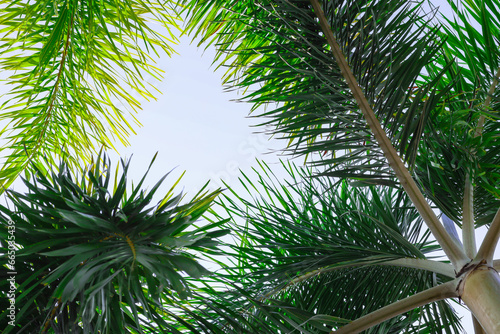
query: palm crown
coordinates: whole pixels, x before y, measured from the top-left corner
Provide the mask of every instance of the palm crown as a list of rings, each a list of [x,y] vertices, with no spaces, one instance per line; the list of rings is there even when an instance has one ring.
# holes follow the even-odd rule
[[[138,331],[154,332],[158,331],[167,332],[173,329],[162,317],[171,312],[168,307],[192,294],[186,275],[197,278],[209,272],[196,261],[192,250],[217,253],[217,243],[214,239],[228,233],[227,229],[216,229],[223,222],[216,222],[196,227],[195,222],[207,210],[217,193],[203,190],[187,203],[181,204],[182,194],[174,196],[174,186],[154,208],[150,206],[153,196],[164,179],[159,181],[148,193],[140,189],[146,176],[134,187],[127,185],[128,162],[122,161],[122,172],[113,174],[109,160],[104,157],[88,167],[79,182],[65,164],[61,165],[58,173],[47,177],[38,172],[31,182],[25,181],[30,193],[24,195],[12,191],[8,192],[15,210],[1,206],[3,227],[13,221],[15,228],[16,244],[21,248],[16,251],[16,279],[19,283],[16,302],[19,307],[17,326],[6,326],[5,332],[45,332],[50,328],[57,333],[83,332],[87,333],[120,331],[134,333]],[[4,276],[2,287],[2,304],[6,310],[9,302],[6,294],[10,284]],[[1,321],[6,324],[8,312],[3,312]],[[6,254],[11,248],[4,244],[1,251]],[[5,228],[1,234],[6,241],[9,233]],[[153,324],[148,324],[144,319],[150,319]]]
[[[261,201],[230,200],[224,204],[228,211],[247,220],[248,231],[242,230],[238,266],[247,276],[252,297],[280,308],[282,318],[276,322],[290,329],[299,329],[306,320],[317,322],[318,316],[352,319],[367,315],[339,330],[343,334],[357,332],[410,309],[441,299],[461,296],[472,309],[464,290],[473,291],[472,284],[464,289],[463,278],[476,270],[491,271],[493,251],[497,241],[498,180],[497,175],[497,109],[498,35],[498,4],[491,1],[465,2],[462,9],[450,1],[457,19],[443,19],[444,27],[434,25],[433,17],[422,12],[422,5],[400,1],[318,1],[201,2],[192,1],[191,29],[219,47],[219,59],[231,67],[225,80],[238,87],[254,89],[246,98],[257,105],[277,102],[279,106],[260,115],[287,140],[291,155],[307,155],[318,170],[315,174],[324,186],[320,193],[311,181],[299,181]],[[421,248],[432,249],[425,241],[410,238],[402,227],[403,221],[393,223],[399,196],[407,196],[419,214],[406,222],[412,231],[418,231],[421,218],[429,228],[416,235],[431,233],[452,264],[429,260]],[[311,242],[309,238],[322,235],[312,224],[312,220],[321,226],[343,224],[341,235],[349,240],[354,232],[359,240],[372,240],[373,244],[355,247],[363,256],[345,246],[340,252],[346,259],[321,252],[327,237]],[[441,315],[443,327],[460,329],[446,305],[440,303],[414,310],[417,318],[431,320],[430,312]],[[410,267],[420,273],[435,273],[433,283],[425,287],[425,279],[413,272],[414,282],[389,278],[394,267]],[[407,314],[380,329],[370,329],[375,332],[397,331],[416,322]],[[381,261],[367,250],[387,241],[393,258]],[[493,224],[478,252],[475,245],[474,228],[487,224]],[[388,232],[421,253],[403,254],[384,234]],[[394,291],[401,292],[419,285],[422,292],[406,298],[394,296]],[[332,282],[334,273],[351,284],[346,296],[340,293],[342,281]],[[386,274],[387,280],[368,281],[367,274],[382,271]],[[495,332],[499,322],[481,320],[486,332]],[[441,331],[432,327],[433,321],[425,321],[421,331]],[[455,227],[462,226],[463,244],[456,238]],[[429,202],[444,214],[442,225]],[[373,313],[375,301],[389,305]],[[332,239],[327,245],[337,248],[344,243]],[[294,187],[300,187],[298,198],[290,195]],[[293,319],[301,311],[310,312],[309,316]],[[354,190],[352,186],[370,186],[369,190]],[[366,292],[369,286],[379,291],[370,296]],[[358,218],[347,223],[341,222],[352,215]],[[378,200],[382,193],[389,197],[389,201]],[[405,193],[391,192],[386,187],[393,187]],[[375,221],[383,231],[372,229]],[[323,197],[333,199],[325,206]],[[339,205],[344,200],[354,207]],[[302,214],[312,209],[316,214]],[[249,178],[244,181],[250,189]]]

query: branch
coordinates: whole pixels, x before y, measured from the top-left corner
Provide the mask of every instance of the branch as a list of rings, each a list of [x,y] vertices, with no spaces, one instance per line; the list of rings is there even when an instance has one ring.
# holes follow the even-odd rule
[[[441,217],[443,225],[445,229],[453,240],[461,247],[463,247],[463,245],[460,239],[456,230],[456,226],[454,222],[447,216],[443,213],[441,213]]]
[[[424,259],[410,258],[401,258],[381,263],[377,263],[377,265],[382,265],[403,267],[410,268],[425,270],[444,275],[451,278],[455,278],[456,276],[452,265],[446,263]]]
[[[456,288],[459,281],[457,278],[448,282],[423,291],[411,296],[391,304],[357,319],[335,331],[333,331],[329,334],[355,334],[374,326],[384,321],[392,318],[398,315],[424,305],[441,300],[458,296]]]
[[[462,237],[466,254],[472,259],[476,255],[475,232],[473,200],[474,189],[470,175],[467,172],[466,177],[464,190],[463,209],[463,214]],[[491,102],[492,97],[498,84],[498,79],[500,75],[500,68],[499,68],[493,79],[492,83],[487,94],[484,104],[485,109],[489,107]],[[485,120],[485,116],[481,115],[478,121],[474,135],[475,138],[481,135],[484,127]]]
[[[491,266],[493,263],[493,257],[500,235],[500,208],[496,214],[483,240],[479,250],[475,258],[475,262],[479,262],[484,259],[487,265]]]
[[[43,126],[43,130],[36,142],[36,147],[32,150],[36,151],[40,147],[43,138],[48,127],[49,122],[52,115],[52,111],[55,105],[55,102],[63,74],[71,39],[70,39],[73,27],[75,14],[72,8],[72,13],[65,40],[64,48],[58,70],[56,81],[53,88],[51,93],[52,97],[50,98],[45,119]],[[31,153],[29,159],[34,155]],[[64,10],[68,10],[66,6]]]
[[[427,202],[394,148],[391,143],[358,84],[333,34],[318,0],[310,0],[318,19],[323,32],[332,50],[332,52],[351,91],[367,122],[391,167],[394,171],[401,184],[409,196],[433,235],[455,267],[459,269],[470,260],[465,253],[452,239],[441,224],[430,206]]]
[[[467,173],[466,175],[464,191],[463,206],[462,237],[465,251],[467,255],[470,259],[474,258],[476,254],[475,231],[474,217],[473,200],[474,193],[473,195],[474,188],[472,184],[471,176]]]

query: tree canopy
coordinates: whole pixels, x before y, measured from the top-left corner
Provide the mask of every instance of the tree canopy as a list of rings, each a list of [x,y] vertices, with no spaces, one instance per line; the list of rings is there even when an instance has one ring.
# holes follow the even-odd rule
[[[16,223],[17,323],[7,329],[32,332],[223,333],[460,333],[462,328],[454,307],[462,301],[473,313],[475,334],[500,332],[500,262],[492,258],[500,235],[500,147],[499,143],[500,4],[497,0],[447,1],[454,16],[444,16],[431,2],[396,0],[303,0],[213,1],[183,0],[178,3],[142,1],[66,2],[6,2],[0,15],[3,31],[0,67],[13,72],[7,80],[14,87],[3,106],[2,116],[8,123],[2,133],[7,140],[0,179],[5,188],[25,169],[28,195],[7,190],[15,209],[1,207],[2,235],[7,241],[10,221]],[[276,177],[272,169],[261,160],[252,173],[240,174],[246,195],[229,188],[221,194],[202,191],[187,203],[169,193],[155,206],[149,207],[156,185],[150,192],[140,191],[144,178],[129,191],[126,178],[128,163],[122,161],[123,171],[112,183],[110,163],[100,155],[89,163],[98,146],[112,147],[113,136],[123,141],[131,128],[125,112],[114,98],[137,110],[140,103],[128,94],[131,88],[147,98],[153,97],[141,79],[145,73],[160,76],[150,57],[159,49],[171,54],[170,36],[161,36],[152,28],[151,21],[182,31],[217,49],[216,64],[227,68],[223,83],[246,93],[242,100],[267,109],[251,114],[283,141],[286,154],[306,159],[306,167],[284,162],[287,180]],[[218,265],[220,269],[210,273],[194,259],[199,257]],[[480,245],[476,245],[476,229],[485,226],[489,229]],[[7,310],[9,281],[3,280],[0,289]],[[8,243],[2,243],[2,253],[8,255]],[[88,161],[86,169],[79,168],[80,161]],[[64,160],[56,172],[57,159]],[[9,321],[5,311],[0,319]]]

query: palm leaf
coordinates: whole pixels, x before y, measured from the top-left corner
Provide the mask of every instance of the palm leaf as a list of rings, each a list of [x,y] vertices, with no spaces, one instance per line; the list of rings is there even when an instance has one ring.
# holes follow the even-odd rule
[[[219,47],[221,63],[230,67],[226,80],[236,87],[255,90],[245,97],[256,105],[279,103],[277,107],[257,116],[269,118],[264,124],[271,124],[277,129],[272,132],[283,134],[293,154],[313,156],[313,163],[324,167],[329,176],[354,178],[361,182],[394,184],[393,175],[353,99],[327,44],[308,1],[261,1],[250,4],[228,1],[223,3],[191,1],[189,6],[197,6],[192,9],[191,28]],[[323,7],[333,32],[355,76],[368,100],[393,143],[411,167],[414,162],[417,149],[426,123],[445,91],[432,89],[435,78],[425,84],[417,85],[422,69],[437,56],[441,43],[435,30],[424,24],[414,33],[415,25],[426,18],[420,11],[418,4],[414,6],[405,1],[368,1],[364,2],[328,1]],[[325,155],[324,159],[317,159],[317,154]],[[204,19],[205,24],[197,26]]]
[[[58,172],[47,177],[40,173],[33,175],[32,181],[24,181],[30,191],[26,194],[7,191],[14,209],[0,206],[1,235],[6,237],[9,222],[15,223],[16,263],[18,287],[16,291],[16,326],[7,326],[7,312],[1,313],[0,322],[5,325],[5,333],[18,332],[42,333],[50,329],[54,333],[67,333],[74,330],[90,333],[146,333],[171,333],[176,326],[165,321],[165,303],[180,304],[191,295],[193,287],[185,277],[199,278],[209,273],[196,259],[199,252],[219,253],[216,239],[229,231],[218,227],[224,222],[195,223],[208,208],[219,192],[209,192],[204,189],[193,199],[180,204],[178,198],[162,201],[155,207],[151,202],[163,179],[148,191],[128,187],[131,195],[127,195],[127,174],[129,163],[122,161],[122,172],[116,185],[111,184],[113,174],[109,161],[99,158],[78,180],[66,164],[62,164]],[[6,307],[9,282],[5,279],[0,288],[3,299],[2,305]],[[2,253],[7,254],[8,245],[2,242]]]
[[[347,319],[355,319],[389,304],[454,278],[454,274],[445,275],[420,268],[389,265],[390,261],[407,258],[427,260],[438,247],[428,239],[417,212],[406,195],[400,191],[389,187],[352,188],[345,182],[336,182],[324,177],[312,178],[313,171],[299,169],[291,165],[286,166],[289,174],[288,183],[281,185],[268,166],[262,165],[262,169],[256,172],[257,182],[253,184],[250,177],[243,175],[242,183],[253,198],[248,199],[233,192],[224,197],[223,208],[233,218],[239,244],[232,247],[235,258],[233,266],[218,274],[240,288],[231,290],[234,295],[241,289],[239,301],[233,296],[224,306],[248,311],[249,321],[275,323],[275,331],[292,332],[299,329],[305,333],[327,332],[344,324]],[[461,328],[457,317],[448,302],[441,301],[414,310],[369,329],[370,333],[398,333],[403,330],[426,333],[459,332]],[[220,292],[214,297],[206,298],[222,298]]]
[[[448,89],[439,109],[432,115],[429,128],[425,131],[416,164],[417,175],[426,194],[442,211],[460,225],[462,218],[462,208],[466,176],[473,180],[475,221],[477,226],[489,224],[492,220],[498,206],[499,165],[498,138],[498,117],[495,112],[500,107],[499,103],[498,78],[495,80],[500,64],[500,54],[495,40],[500,40],[500,24],[496,16],[498,12],[498,1],[463,2],[462,6],[457,6],[454,1],[449,1],[454,13],[454,18],[442,17],[443,28],[439,33],[446,42],[443,46],[444,56],[439,58],[427,67],[429,78],[435,76],[441,78],[436,84],[437,89]],[[440,75],[444,69],[445,75]]]
[[[5,141],[2,147],[4,158],[0,172],[0,183],[4,189],[33,161],[41,169],[46,169],[48,165],[56,166],[60,156],[74,167],[80,166],[81,160],[89,162],[92,154],[97,152],[101,147],[113,147],[113,139],[119,140],[126,145],[128,133],[133,132],[132,122],[139,123],[132,114],[139,109],[141,99],[154,99],[148,79],[159,79],[162,73],[155,65],[151,57],[160,50],[170,55],[173,51],[170,46],[173,36],[161,36],[150,24],[155,20],[165,27],[168,33],[176,27],[176,16],[168,4],[154,1],[90,1],[82,3],[78,1],[3,1],[0,22],[2,33],[0,40],[0,67],[7,77],[10,92],[3,97],[0,118],[4,123],[0,134]]]

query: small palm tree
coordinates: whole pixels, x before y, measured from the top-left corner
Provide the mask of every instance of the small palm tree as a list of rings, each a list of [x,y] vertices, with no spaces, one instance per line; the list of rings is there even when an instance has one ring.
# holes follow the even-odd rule
[[[122,171],[114,172],[108,160],[98,158],[95,163],[87,167],[86,173],[79,177],[63,162],[58,171],[47,176],[40,172],[34,172],[30,180],[24,180],[30,192],[23,194],[12,191],[7,192],[12,209],[0,205],[0,221],[2,242],[0,252],[4,254],[14,254],[14,262],[8,269],[11,273],[3,273],[0,285],[1,308],[8,310],[11,298],[15,298],[15,319],[10,319],[8,311],[1,312],[0,323],[4,333],[177,333],[175,327],[184,322],[176,314],[176,309],[183,307],[182,301],[192,294],[192,288],[186,277],[199,278],[209,272],[195,259],[198,252],[217,253],[217,237],[227,234],[228,230],[219,228],[222,222],[197,223],[198,219],[209,207],[219,192],[207,192],[204,187],[192,200],[183,202],[181,194],[175,196],[173,186],[156,206],[150,206],[153,196],[165,177],[147,192],[141,189],[146,175],[133,188],[128,185],[127,177],[129,162],[122,161]],[[16,289],[12,291],[9,277],[14,277]]]

